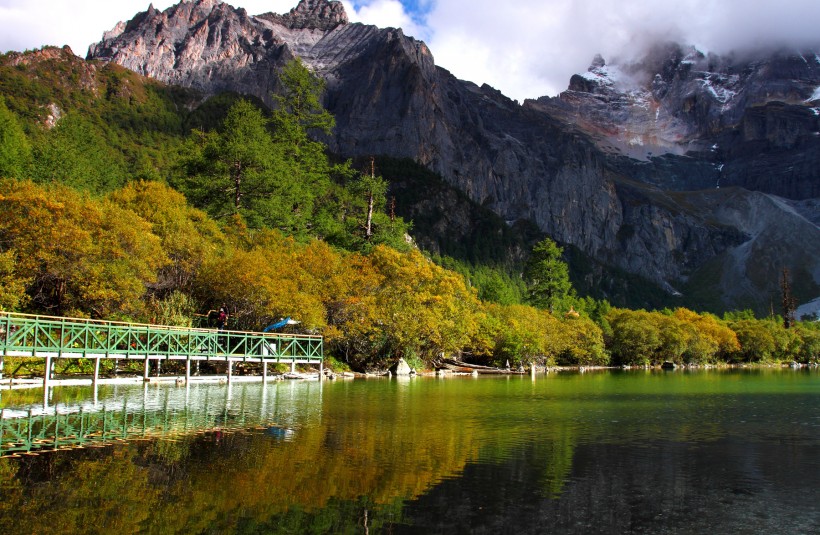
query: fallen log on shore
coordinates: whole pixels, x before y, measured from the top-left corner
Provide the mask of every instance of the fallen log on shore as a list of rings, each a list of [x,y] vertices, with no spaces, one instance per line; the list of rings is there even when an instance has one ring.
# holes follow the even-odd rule
[[[466,363],[452,359],[441,359],[440,364],[441,367],[455,372],[467,373],[490,374],[515,375],[522,375],[527,373],[525,371],[521,371]]]

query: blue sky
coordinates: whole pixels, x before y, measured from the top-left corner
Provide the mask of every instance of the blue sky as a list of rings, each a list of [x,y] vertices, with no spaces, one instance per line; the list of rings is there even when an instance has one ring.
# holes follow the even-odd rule
[[[517,100],[555,94],[565,89],[572,74],[585,71],[596,52],[608,59],[639,50],[654,41],[671,39],[693,44],[706,51],[725,52],[735,48],[778,42],[795,46],[812,41],[820,43],[820,0],[618,0],[515,0],[507,3],[496,0],[342,0],[351,21],[381,26],[401,27],[407,35],[426,41],[437,63],[459,77],[480,84],[485,82]],[[88,46],[118,22],[147,9],[150,0],[0,0],[0,51],[19,50],[68,44],[77,55],[85,56]],[[299,0],[225,0],[235,7],[243,7],[252,14],[289,11]],[[165,9],[178,0],[152,0],[156,8]]]
[[[433,7],[433,0],[402,0],[400,3],[404,10],[413,21],[420,25],[424,25],[426,17]],[[357,10],[364,6],[375,2],[369,1],[365,2],[360,0],[351,2],[355,9]]]

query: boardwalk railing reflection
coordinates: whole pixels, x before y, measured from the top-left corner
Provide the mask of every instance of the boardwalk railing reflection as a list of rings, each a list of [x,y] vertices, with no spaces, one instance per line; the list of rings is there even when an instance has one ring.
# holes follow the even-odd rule
[[[185,388],[151,385],[140,387],[112,388],[102,401],[91,400],[53,406],[33,405],[26,407],[0,409],[0,458],[70,448],[100,446],[123,441],[180,437],[217,430],[266,429],[271,435],[287,440],[293,438],[295,431],[309,419],[318,417],[321,411],[321,382],[287,382],[269,385],[251,384],[229,385],[197,385]]]

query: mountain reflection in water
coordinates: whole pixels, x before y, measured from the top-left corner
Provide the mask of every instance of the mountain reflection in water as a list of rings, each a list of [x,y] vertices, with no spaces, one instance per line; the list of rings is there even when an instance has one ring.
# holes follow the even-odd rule
[[[50,451],[37,455],[0,459],[0,527],[18,532],[86,532],[90,524],[102,531],[213,533],[233,532],[554,533],[701,533],[706,532],[795,533],[820,532],[820,508],[815,497],[820,481],[820,373],[787,371],[667,373],[617,372],[554,375],[532,379],[517,377],[353,381],[334,383],[301,383],[127,387],[101,389],[97,406],[111,407],[110,428],[133,433],[120,439],[108,438],[105,447]],[[62,392],[50,410],[67,413],[90,395],[81,389]],[[31,410],[16,393],[2,392],[3,410]],[[139,435],[141,422],[154,422],[154,434]],[[168,434],[155,431],[166,424]]]

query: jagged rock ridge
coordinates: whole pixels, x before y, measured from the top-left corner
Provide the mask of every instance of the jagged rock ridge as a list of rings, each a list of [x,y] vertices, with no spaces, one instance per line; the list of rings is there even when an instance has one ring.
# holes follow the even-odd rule
[[[817,198],[815,122],[809,91],[820,85],[815,70],[809,69],[799,85],[784,81],[794,67],[789,59],[764,65],[712,57],[681,47],[661,47],[642,61],[619,68],[599,58],[588,73],[572,78],[569,90],[556,99],[539,99],[520,105],[491,88],[461,81],[435,65],[428,47],[399,30],[349,23],[340,3],[326,0],[304,0],[287,15],[252,15],[216,0],[187,0],[162,12],[152,8],[105,34],[103,40],[89,49],[88,58],[113,61],[145,75],[212,94],[226,90],[255,95],[268,102],[277,85],[276,69],[296,55],[327,81],[326,105],[338,122],[332,148],[349,156],[377,154],[412,158],[433,170],[474,199],[509,221],[530,220],[558,240],[575,245],[591,257],[641,275],[674,292],[709,264],[728,257],[758,236],[738,220],[720,220],[682,194],[663,191],[710,188],[714,206],[731,203],[749,206],[764,193],[726,190],[732,184],[800,199]],[[737,255],[732,272],[744,294],[739,301],[720,283],[729,307],[756,293],[768,302],[777,273],[751,280],[747,267],[766,255],[765,247],[746,247],[749,255]],[[783,165],[782,150],[806,155],[808,163]],[[806,218],[794,210],[781,210],[771,224]],[[804,270],[820,285],[820,272],[816,260]],[[756,93],[753,86],[765,78],[768,85]],[[816,224],[804,230],[814,236]],[[767,100],[773,93],[783,101]]]
[[[586,72],[572,77],[567,91],[555,98],[544,97],[526,104],[571,123],[590,135],[602,150],[612,155],[629,157],[619,167],[635,177],[667,189],[688,190],[734,185],[796,199],[820,198],[820,181],[816,170],[820,160],[820,111],[817,107],[820,83],[820,57],[814,51],[779,50],[751,55],[736,54],[724,57],[701,53],[696,48],[667,43],[655,47],[642,60],[621,64],[608,64],[599,55]]]
[[[303,29],[329,31],[343,24],[348,24],[348,18],[341,3],[337,2],[325,2],[318,0],[309,0],[300,3],[286,15],[280,15],[273,13],[262,14],[257,17],[294,30]]]

